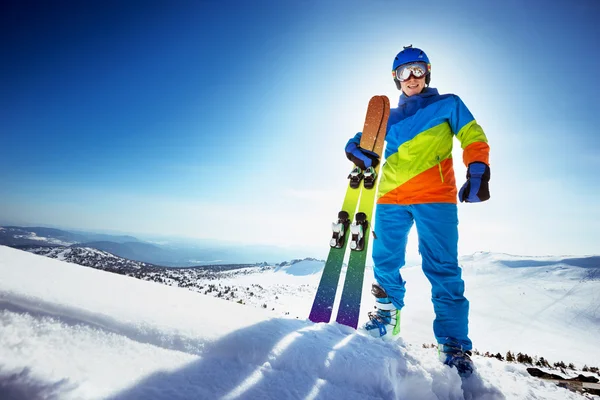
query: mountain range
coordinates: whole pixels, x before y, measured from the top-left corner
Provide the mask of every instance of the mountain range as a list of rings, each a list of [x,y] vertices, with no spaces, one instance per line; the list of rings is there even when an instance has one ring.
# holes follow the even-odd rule
[[[171,267],[189,267],[193,266],[244,263],[253,263],[257,261],[274,263],[293,258],[298,258],[298,250],[284,249],[274,246],[253,246],[236,243],[210,240],[202,240],[168,237],[151,237],[147,239],[142,239],[129,235],[116,235],[41,227],[0,226],[0,244],[16,248],[29,248],[33,246],[46,247],[78,247],[91,248],[110,253],[116,256],[140,262]]]

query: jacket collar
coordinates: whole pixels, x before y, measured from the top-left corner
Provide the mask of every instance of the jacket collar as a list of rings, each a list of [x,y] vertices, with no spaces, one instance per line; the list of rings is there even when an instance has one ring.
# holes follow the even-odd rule
[[[418,102],[418,103],[422,102],[426,98],[437,96],[440,94],[436,88],[425,87],[421,93],[411,96],[406,96],[403,92],[400,97],[398,105],[401,106],[405,104],[414,103]]]

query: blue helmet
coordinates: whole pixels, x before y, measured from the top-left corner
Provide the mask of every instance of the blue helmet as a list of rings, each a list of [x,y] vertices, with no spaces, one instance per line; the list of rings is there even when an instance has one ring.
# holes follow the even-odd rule
[[[425,62],[428,66],[429,71],[425,78],[426,85],[429,85],[431,78],[431,74],[430,72],[431,68],[429,59],[424,51],[420,49],[411,47],[413,46],[412,45],[404,46],[402,51],[396,55],[393,63],[392,72],[393,72],[401,65],[413,62]],[[393,79],[398,89],[401,90],[401,86],[399,80]]]

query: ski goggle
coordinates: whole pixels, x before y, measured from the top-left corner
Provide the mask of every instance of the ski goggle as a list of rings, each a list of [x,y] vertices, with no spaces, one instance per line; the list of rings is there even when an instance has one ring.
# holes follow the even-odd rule
[[[412,75],[416,78],[421,78],[425,76],[429,73],[430,69],[430,64],[422,62],[416,62],[412,63],[406,64],[401,65],[394,70],[392,74],[394,78],[401,82],[407,81]]]

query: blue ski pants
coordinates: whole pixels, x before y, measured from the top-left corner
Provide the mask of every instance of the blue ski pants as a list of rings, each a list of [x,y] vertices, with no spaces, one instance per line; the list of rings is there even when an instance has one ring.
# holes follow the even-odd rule
[[[468,322],[469,302],[464,296],[464,282],[461,276],[462,271],[458,264],[458,224],[457,205],[450,203],[430,203],[410,205],[377,204],[374,229],[376,238],[373,242],[373,255],[375,279],[384,289],[398,310],[404,307],[405,283],[400,272],[401,267],[405,265],[405,256],[408,234],[414,222],[416,226],[419,240],[419,249],[422,259],[422,269],[432,286],[432,299],[435,315],[433,330],[438,343],[444,344],[454,339],[467,351],[473,347],[468,335]]]

